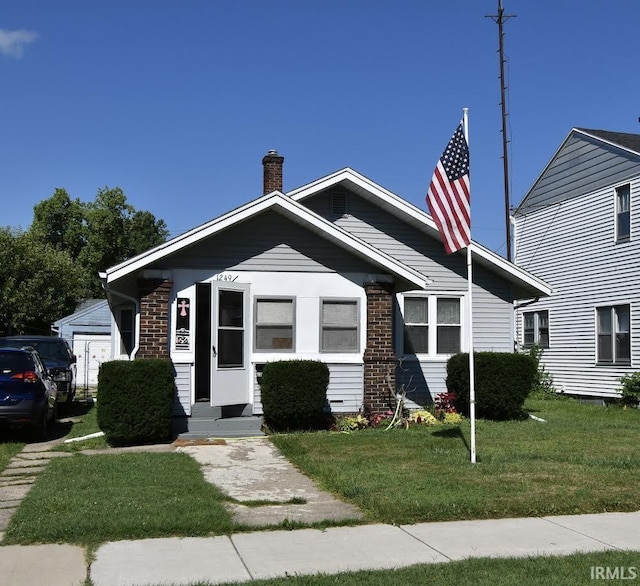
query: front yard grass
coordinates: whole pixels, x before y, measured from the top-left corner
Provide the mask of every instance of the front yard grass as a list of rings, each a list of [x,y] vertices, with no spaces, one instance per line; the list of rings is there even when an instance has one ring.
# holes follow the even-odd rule
[[[329,575],[301,576],[293,575],[282,578],[252,581],[251,586],[328,586],[338,584],[342,586],[398,586],[431,584],[465,586],[527,586],[572,586],[578,584],[590,584],[594,580],[603,580],[602,575],[609,571],[608,583],[623,583],[629,580],[633,582],[640,573],[640,552],[611,551],[569,555],[565,557],[543,557],[508,559],[482,558],[444,563],[419,565],[393,570],[363,571]],[[193,586],[208,586],[207,582]],[[615,572],[619,579],[612,578]]]
[[[4,437],[0,437],[0,473],[5,469],[12,457],[21,452],[25,444],[24,443],[12,441]]]
[[[543,401],[527,402],[528,411],[548,421],[476,422],[478,464],[469,464],[469,422],[457,427],[419,427],[387,431],[375,429],[346,433],[307,433],[273,436],[273,441],[286,457],[325,488],[360,507],[369,521],[403,524],[432,521],[628,511],[640,509],[637,488],[640,477],[640,451],[638,447],[640,410],[585,405],[573,400]]]
[[[174,453],[129,453],[108,455],[76,455],[51,461],[12,518],[5,534],[3,544],[16,544],[62,542],[93,546],[105,541],[113,540],[176,536],[202,536],[228,533],[232,526],[230,515],[223,506],[224,495],[215,487],[205,481],[197,463],[188,454]]]

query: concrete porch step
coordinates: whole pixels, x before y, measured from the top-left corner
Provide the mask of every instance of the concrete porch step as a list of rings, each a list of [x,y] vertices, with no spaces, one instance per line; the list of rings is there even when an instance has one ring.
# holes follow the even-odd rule
[[[192,439],[210,437],[230,438],[237,437],[256,437],[265,436],[261,430],[262,424],[262,418],[257,416],[220,418],[201,416],[192,416],[190,417],[178,418],[174,419],[174,435],[179,439]]]

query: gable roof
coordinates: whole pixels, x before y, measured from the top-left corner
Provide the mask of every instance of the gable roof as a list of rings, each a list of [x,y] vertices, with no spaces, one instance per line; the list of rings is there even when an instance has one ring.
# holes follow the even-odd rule
[[[362,197],[375,203],[386,212],[393,214],[424,233],[436,239],[441,239],[436,223],[429,214],[350,168],[345,168],[287,193],[294,201],[302,201],[322,191],[338,185],[342,185]],[[552,290],[548,284],[526,271],[518,267],[475,241],[472,241],[470,246],[473,260],[501,276],[518,288],[529,291],[535,296],[550,295]],[[465,254],[463,249],[456,254]]]
[[[515,218],[530,211],[558,203],[628,179],[640,172],[640,135],[592,129],[572,128],[571,130],[513,212]]]
[[[300,225],[310,230],[354,255],[389,272],[419,288],[424,288],[430,281],[423,274],[404,264],[318,215],[288,196],[276,191],[258,198],[215,219],[191,230],[144,253],[108,269],[101,276],[107,285],[143,269],[152,263],[170,255],[250,218],[255,217],[267,210],[274,210]]]

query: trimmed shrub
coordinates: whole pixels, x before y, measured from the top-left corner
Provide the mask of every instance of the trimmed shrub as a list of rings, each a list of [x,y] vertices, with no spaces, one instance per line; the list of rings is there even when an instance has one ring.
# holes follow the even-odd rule
[[[172,433],[172,419],[175,390],[174,373],[172,365],[168,360],[154,359],[130,361],[113,361],[102,363],[99,369],[98,384],[97,418],[99,427],[105,434],[107,441],[113,445],[127,445],[142,444],[169,439]]]
[[[474,352],[476,412],[477,417],[498,420],[517,419],[523,417],[523,405],[536,380],[537,373],[536,362],[531,356],[515,353]],[[469,353],[461,353],[451,357],[447,364],[447,388],[456,395],[455,406],[457,411],[467,416],[469,415]]]
[[[260,385],[265,424],[274,431],[320,429],[326,427],[327,416],[324,410],[327,400],[326,396],[329,380],[329,369],[325,363],[312,360],[291,360],[285,361],[270,362],[265,365]]]

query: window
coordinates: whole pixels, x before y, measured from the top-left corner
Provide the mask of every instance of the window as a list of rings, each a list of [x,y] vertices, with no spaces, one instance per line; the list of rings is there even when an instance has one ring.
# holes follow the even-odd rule
[[[431,295],[413,296],[405,295],[403,304],[404,316],[404,353],[427,354],[453,354],[461,351],[461,298]],[[435,327],[430,328],[430,324],[434,324]]]
[[[596,308],[597,350],[597,359],[598,363],[630,364],[630,305],[618,305],[616,306],[602,307]]]
[[[120,353],[125,354],[130,356],[133,350],[134,344],[134,312],[132,307],[124,307],[119,310],[118,328],[120,333]]]
[[[255,316],[255,347],[257,351],[294,351],[294,300],[290,298],[262,298],[256,299]]]
[[[524,347],[530,347],[536,344],[543,348],[549,348],[549,315],[547,310],[542,311],[530,312],[523,312],[524,330]]]
[[[628,184],[615,189],[616,197],[616,242],[628,241],[630,237],[630,185]]]
[[[321,300],[321,352],[359,352],[359,308],[357,300]]]
[[[428,297],[405,297],[404,302],[404,344],[405,352],[418,353],[429,353],[429,326],[428,328],[429,301]]]

